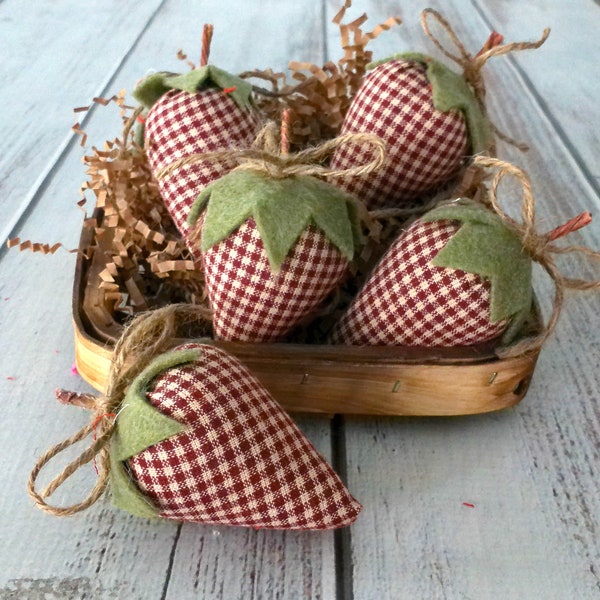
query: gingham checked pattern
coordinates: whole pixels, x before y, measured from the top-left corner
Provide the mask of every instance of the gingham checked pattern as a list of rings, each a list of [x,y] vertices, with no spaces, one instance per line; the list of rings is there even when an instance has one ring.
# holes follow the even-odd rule
[[[362,200],[369,210],[398,205],[401,201],[414,198],[450,179],[459,167],[468,148],[468,135],[463,114],[455,110],[444,114],[433,107],[431,86],[421,64],[400,60],[392,60],[375,68],[366,78],[353,100],[342,126],[342,133],[357,132],[374,133],[386,142],[388,157],[381,169],[365,176],[335,179],[335,184]],[[337,149],[332,159],[332,168],[343,169],[368,162],[370,154],[369,147],[350,143]]]
[[[151,404],[165,414],[188,426],[186,431],[150,447],[129,460],[129,467],[140,488],[158,506],[164,518],[207,523],[284,529],[328,529],[349,525],[357,516],[362,507],[349,493],[333,470],[260,383],[236,358],[213,346],[188,344],[186,348],[201,348],[202,356],[198,363],[171,368],[156,379],[153,388],[147,395]]]
[[[460,228],[456,221],[444,221],[425,222],[418,221],[399,237],[386,253],[333,331],[332,342],[353,345],[397,345],[431,347],[444,347],[473,344],[494,339],[506,328],[507,321],[489,323],[490,299],[490,284],[478,276],[459,270],[431,266],[430,262]]]
[[[170,91],[160,98],[148,113],[145,123],[145,145],[150,166],[154,173],[176,160],[195,153],[211,152],[233,148],[247,148],[252,144],[260,128],[260,122],[255,112],[241,109],[229,95],[219,89],[207,89],[195,94],[179,91]],[[159,189],[164,202],[179,231],[186,237],[189,229],[186,220],[190,209],[200,191],[230,170],[237,163],[221,161],[206,161],[182,167],[159,181]]]
[[[213,313],[213,323],[215,338],[223,340],[257,342],[280,341],[302,320],[312,312],[340,282],[347,270],[348,262],[320,230],[312,225],[305,229],[285,260],[278,273],[273,273],[269,264],[263,243],[253,218],[250,218],[226,239],[203,253],[206,284]]]

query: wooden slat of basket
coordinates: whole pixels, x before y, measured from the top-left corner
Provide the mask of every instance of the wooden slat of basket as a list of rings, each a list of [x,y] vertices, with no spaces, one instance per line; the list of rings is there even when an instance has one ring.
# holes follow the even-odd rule
[[[288,345],[284,352],[278,352],[278,345],[270,344],[258,349],[249,344],[244,352],[239,344],[217,343],[221,347],[236,355],[263,383],[286,410],[293,412],[395,415],[449,415],[482,413],[507,408],[519,402],[525,394],[535,366],[536,358],[531,356],[502,360],[490,360],[480,363],[468,361],[451,364],[427,364],[373,359],[366,348],[361,361],[356,355],[350,359],[342,352],[337,360],[311,355],[311,349],[304,346]],[[112,355],[112,347],[95,340],[80,329],[80,320],[75,319],[76,364],[82,377],[100,392],[105,388]]]

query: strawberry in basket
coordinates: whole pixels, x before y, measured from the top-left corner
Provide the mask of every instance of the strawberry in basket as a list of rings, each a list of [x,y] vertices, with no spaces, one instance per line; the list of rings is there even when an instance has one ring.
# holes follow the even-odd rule
[[[348,194],[312,175],[322,173],[324,167],[301,163],[305,160],[321,161],[326,150],[321,147],[293,155],[268,153],[264,150],[256,150],[254,160],[242,162],[241,166],[207,187],[200,195],[190,214],[190,223],[197,223],[200,240],[192,232],[191,241],[200,245],[208,295],[213,312],[213,326],[216,339],[252,342],[281,341],[302,321],[309,318],[344,277],[361,234],[355,201]],[[383,146],[375,139],[381,152]]]
[[[369,210],[399,206],[435,190],[455,177],[470,155],[494,152],[494,130],[487,116],[484,101],[485,91],[480,71],[490,57],[510,50],[538,47],[545,39],[532,43],[501,45],[502,37],[494,32],[478,55],[472,57],[460,43],[445,20],[435,11],[428,9],[422,15],[423,28],[444,53],[463,67],[463,74],[458,74],[440,62],[420,53],[406,53],[375,63],[351,103],[342,126],[342,132],[367,132],[376,134],[387,143],[387,161],[379,171],[360,177],[336,178],[336,184],[362,200]],[[429,32],[427,21],[429,15],[435,16],[449,34],[460,50],[460,56],[455,56],[446,51]],[[362,160],[362,148],[347,144],[335,153],[332,160],[332,168],[345,168]]]
[[[519,236],[494,213],[481,205],[469,200],[460,200],[431,211],[411,225],[392,245],[378,264],[346,312],[334,327],[332,342],[354,345],[397,345],[431,347],[445,347],[476,344],[492,340],[503,334],[506,342],[519,329],[530,310],[532,299],[531,272],[531,257],[524,250]]]
[[[159,356],[135,379],[128,391],[116,421],[111,450],[111,490],[114,504],[141,517],[160,517],[182,521],[279,529],[329,529],[349,525],[357,516],[362,507],[349,493],[332,469],[263,386],[235,357],[212,345],[191,343]]]
[[[212,65],[204,65],[185,74],[157,73],[145,78],[134,90],[134,97],[149,110],[144,122],[144,143],[151,171],[156,177],[164,169],[176,161],[197,154],[250,147],[261,126],[261,120],[252,102],[252,88],[249,83]],[[188,232],[187,217],[190,209],[199,192],[234,166],[225,159],[206,161],[197,161],[192,164],[180,166],[176,173],[169,173],[157,178],[161,196],[176,226],[185,237]]]

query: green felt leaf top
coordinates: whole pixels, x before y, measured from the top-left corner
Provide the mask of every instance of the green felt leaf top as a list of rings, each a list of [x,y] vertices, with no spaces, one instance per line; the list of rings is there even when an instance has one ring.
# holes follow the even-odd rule
[[[149,108],[163,95],[171,89],[193,93],[209,87],[216,87],[222,89],[233,89],[229,94],[240,108],[246,108],[252,106],[252,85],[246,81],[219,68],[211,65],[207,65],[182,74],[177,74],[165,72],[161,72],[150,75],[140,82],[133,91],[133,95],[144,107]]]
[[[137,516],[149,518],[158,516],[159,511],[141,491],[128,475],[124,461],[153,445],[185,430],[185,426],[160,412],[147,401],[146,394],[153,379],[172,367],[193,362],[199,359],[201,353],[196,348],[169,352],[159,356],[146,367],[131,384],[121,406],[115,424],[115,431],[111,440],[110,453],[111,468],[110,473],[111,490],[113,505]]]
[[[493,132],[489,121],[484,113],[481,105],[473,93],[469,85],[462,75],[456,73],[442,63],[423,54],[411,52],[394,55],[383,60],[372,63],[369,68],[382,64],[391,60],[401,60],[417,62],[425,66],[427,77],[432,85],[433,101],[434,107],[438,110],[444,112],[452,110],[459,110],[464,114],[469,134],[471,146],[471,153],[476,154],[488,150],[493,140]]]
[[[282,178],[273,178],[262,172],[251,170],[242,170],[231,172],[210,185],[201,192],[190,212],[188,221],[192,226],[202,213],[206,211],[202,234],[201,247],[204,251],[225,239],[249,218],[253,217],[262,239],[271,268],[277,272],[302,232],[311,224],[316,225],[348,260],[352,259],[355,249],[361,238],[360,226],[357,207],[353,198],[332,185],[307,175],[295,175]]]
[[[427,213],[421,220],[428,222],[439,220],[452,220],[462,222],[461,227],[432,261],[433,266],[457,269],[476,274],[490,281],[491,287],[490,319],[493,323],[511,317],[518,322],[530,311],[532,299],[532,260],[523,247],[520,239],[515,231],[504,223],[500,217],[483,206],[470,200],[462,199],[454,203],[441,206]]]

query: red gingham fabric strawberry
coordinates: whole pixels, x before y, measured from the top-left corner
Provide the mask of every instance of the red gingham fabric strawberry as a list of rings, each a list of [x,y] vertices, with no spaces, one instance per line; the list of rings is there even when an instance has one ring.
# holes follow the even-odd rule
[[[203,344],[186,344],[159,358],[140,375],[128,393],[118,417],[112,470],[117,474],[112,496],[118,506],[141,516],[155,516],[182,521],[276,529],[331,529],[348,525],[356,519],[361,506],[349,493],[333,470],[261,384],[236,358],[215,346]],[[151,422],[141,435],[135,430]]]
[[[335,178],[335,183],[364,202],[369,210],[397,206],[436,188],[456,175],[468,152],[475,153],[485,150],[490,138],[489,125],[467,83],[458,75],[434,60],[419,54],[407,54],[380,63],[368,74],[352,101],[342,126],[341,133],[360,132],[375,133],[387,143],[387,160],[380,169],[363,177]],[[345,144],[338,149],[332,159],[332,168],[343,169],[364,161],[364,149],[355,144]]]
[[[165,167],[179,159],[195,154],[250,147],[262,125],[257,111],[253,107],[247,82],[209,66],[191,72],[183,76],[174,76],[162,73],[150,76],[136,88],[134,95],[150,107],[144,123],[145,148],[151,171],[155,174]],[[182,166],[158,181],[159,189],[164,202],[176,226],[185,237],[188,232],[187,218],[190,209],[200,192],[210,183],[228,172],[236,163],[215,159]]]
[[[352,198],[330,185],[309,176],[273,179],[264,173],[244,170],[232,172],[207,188],[199,197],[198,204],[191,213],[191,219],[200,218],[201,245],[207,291],[213,314],[215,339],[251,342],[281,341],[302,321],[308,318],[345,276],[359,233],[357,216]]]
[[[249,218],[235,233],[203,253],[203,261],[209,299],[213,310],[213,328],[216,339],[260,342],[281,340],[295,327],[304,315],[309,315],[340,282],[348,267],[348,260],[327,238],[325,234],[313,226],[304,230],[277,272],[273,272],[254,218]]]
[[[498,217],[486,209],[469,201],[461,201],[432,211],[411,225],[390,247],[334,329],[331,336],[331,342],[352,345],[396,345],[430,347],[445,347],[471,345],[493,340],[505,332],[505,341],[512,337],[531,307],[531,260],[523,250],[518,237],[504,225]]]

